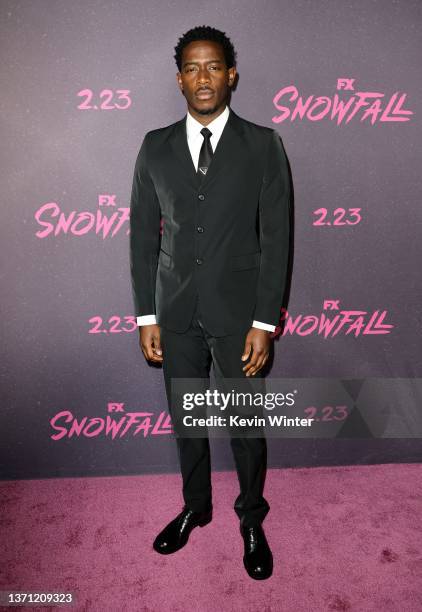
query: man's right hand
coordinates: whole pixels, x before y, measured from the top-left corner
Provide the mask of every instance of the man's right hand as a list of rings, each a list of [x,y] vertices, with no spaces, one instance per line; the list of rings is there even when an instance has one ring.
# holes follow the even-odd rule
[[[139,334],[140,338],[139,343],[145,357],[149,361],[157,363],[162,363],[163,360],[162,353],[160,335],[160,328],[158,324],[153,324],[151,325],[147,325],[139,326]]]

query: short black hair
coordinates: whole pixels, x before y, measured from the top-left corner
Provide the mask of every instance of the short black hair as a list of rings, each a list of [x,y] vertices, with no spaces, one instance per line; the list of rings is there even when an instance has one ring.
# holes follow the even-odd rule
[[[180,73],[182,66],[182,51],[190,42],[201,40],[206,40],[216,42],[222,45],[224,55],[227,68],[230,68],[236,65],[236,52],[231,41],[224,32],[212,27],[203,25],[195,27],[189,30],[179,38],[178,42],[175,48],[175,53],[174,57],[179,71]]]

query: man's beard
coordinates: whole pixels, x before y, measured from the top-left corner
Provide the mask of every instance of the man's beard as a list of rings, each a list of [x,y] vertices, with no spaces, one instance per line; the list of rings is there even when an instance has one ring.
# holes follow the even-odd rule
[[[218,109],[219,105],[217,103],[214,107],[206,108],[198,108],[194,106],[195,111],[199,114],[204,116],[209,115],[215,113]]]

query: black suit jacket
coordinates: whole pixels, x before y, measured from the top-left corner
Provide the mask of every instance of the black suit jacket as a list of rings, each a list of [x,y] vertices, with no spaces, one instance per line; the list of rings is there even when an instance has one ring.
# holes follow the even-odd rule
[[[231,109],[205,178],[197,175],[189,150],[186,133],[186,117],[168,126],[150,131],[145,136],[136,160],[130,206],[130,260],[133,296],[136,315],[156,314],[158,324],[177,332],[185,332],[190,323],[198,294],[203,325],[213,335],[220,336],[240,331],[256,320],[277,325],[286,281],[288,255],[290,186],[287,160],[281,138],[275,130],[244,120]],[[161,217],[163,221],[162,236],[159,231]]]

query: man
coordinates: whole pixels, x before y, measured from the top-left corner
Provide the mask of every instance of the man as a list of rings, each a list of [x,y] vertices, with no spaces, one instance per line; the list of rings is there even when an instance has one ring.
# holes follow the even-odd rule
[[[132,284],[141,348],[146,359],[154,364],[162,363],[170,414],[174,408],[171,399],[171,380],[179,378],[208,379],[211,361],[217,376],[231,378],[261,376],[270,351],[271,333],[277,325],[286,281],[289,233],[289,205],[290,189],[287,161],[281,139],[273,129],[257,125],[239,117],[227,104],[236,78],[236,53],[225,33],[207,26],[199,26],[190,30],[180,38],[175,49],[178,85],[187,102],[187,115],[172,125],[150,131],[145,136],[135,164],[130,217],[131,228],[130,247]],[[272,574],[273,557],[261,524],[270,508],[263,495],[267,455],[266,440],[264,436],[253,438],[232,437],[231,442],[241,491],[234,504],[244,542],[244,565],[251,578],[264,579]],[[152,547],[161,554],[173,553],[185,545],[193,528],[208,524],[212,517],[209,438],[181,438],[177,442],[183,485],[184,508],[156,537]]]

